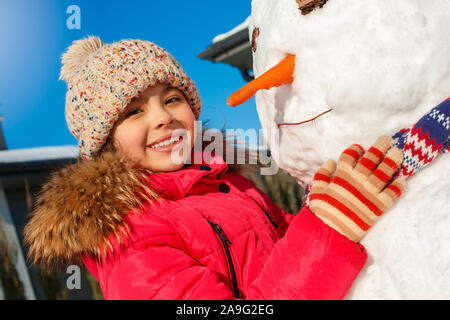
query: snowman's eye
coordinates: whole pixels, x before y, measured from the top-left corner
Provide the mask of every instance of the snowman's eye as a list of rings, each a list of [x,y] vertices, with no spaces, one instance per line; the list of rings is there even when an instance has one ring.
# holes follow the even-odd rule
[[[299,6],[299,10],[301,11],[302,15],[306,15],[310,13],[315,9],[318,8],[322,8],[328,0],[296,0],[296,1]]]
[[[256,40],[258,37],[260,33],[259,28],[257,28],[257,27],[253,29],[252,35],[251,44],[253,51],[254,52],[256,52],[257,48]]]

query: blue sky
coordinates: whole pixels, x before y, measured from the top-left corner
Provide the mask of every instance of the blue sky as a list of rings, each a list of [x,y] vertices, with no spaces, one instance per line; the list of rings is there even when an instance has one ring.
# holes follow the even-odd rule
[[[211,126],[222,127],[226,123],[226,128],[260,128],[253,99],[237,108],[228,107],[225,102],[229,95],[245,83],[237,69],[225,64],[212,62],[200,59],[196,55],[210,45],[214,36],[228,31],[245,20],[251,12],[251,0],[238,0],[216,1],[206,0],[184,1],[160,1],[148,0],[108,1],[92,0],[88,1],[44,0],[1,0],[0,5],[0,41],[2,45],[0,49],[0,114],[4,119],[2,125],[8,149],[26,148],[42,146],[76,145],[77,141],[68,131],[64,116],[64,108],[66,88],[65,82],[58,80],[61,63],[60,56],[73,41],[91,35],[99,36],[104,42],[109,43],[125,38],[135,38],[153,41],[173,54],[196,84],[202,96],[203,106],[201,121],[210,120]],[[65,12],[70,5],[77,5],[81,10],[81,29],[68,30],[66,21],[70,15]]]

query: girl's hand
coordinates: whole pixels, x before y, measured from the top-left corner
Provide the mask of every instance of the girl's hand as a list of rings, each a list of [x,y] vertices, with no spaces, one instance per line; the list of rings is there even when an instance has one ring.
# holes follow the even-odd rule
[[[324,222],[353,241],[359,242],[368,230],[387,209],[391,207],[402,193],[405,187],[405,178],[395,178],[391,183],[392,177],[403,160],[403,152],[392,145],[392,138],[382,135],[366,153],[361,146],[355,144],[346,149],[341,155],[336,167],[335,161],[329,159],[315,174],[310,196],[310,209]]]

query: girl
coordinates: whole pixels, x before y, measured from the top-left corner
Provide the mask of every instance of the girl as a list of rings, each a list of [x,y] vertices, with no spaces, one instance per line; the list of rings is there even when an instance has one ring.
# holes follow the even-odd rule
[[[82,161],[55,172],[43,187],[24,231],[30,259],[49,267],[83,263],[99,281],[106,299],[342,299],[366,261],[367,255],[359,240],[382,213],[394,203],[404,188],[404,180],[396,179],[388,183],[402,160],[401,151],[391,147],[391,138],[381,137],[366,153],[360,145],[353,145],[342,153],[338,163],[329,161],[316,173],[309,203],[296,215],[284,212],[262,192],[218,156],[194,148],[196,136],[195,123],[200,113],[200,99],[195,85],[169,53],[151,42],[138,40],[124,40],[106,45],[96,36],[74,42],[63,56],[61,76],[68,84],[66,100],[66,118],[70,131],[78,139]]]

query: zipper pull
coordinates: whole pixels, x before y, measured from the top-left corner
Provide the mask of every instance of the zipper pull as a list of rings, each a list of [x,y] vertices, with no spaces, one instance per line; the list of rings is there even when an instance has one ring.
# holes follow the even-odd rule
[[[208,220],[208,221],[212,226],[224,244],[229,245],[231,244],[231,242],[227,237],[222,228],[217,224],[213,222]]]

